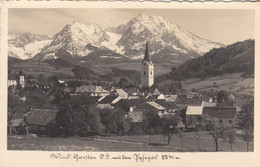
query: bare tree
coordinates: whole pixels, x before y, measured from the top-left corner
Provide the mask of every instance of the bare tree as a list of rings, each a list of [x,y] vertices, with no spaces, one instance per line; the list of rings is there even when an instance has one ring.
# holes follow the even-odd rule
[[[179,134],[180,132],[179,128],[178,127],[179,122],[181,121],[181,117],[176,113],[176,114],[172,115],[174,114],[167,114],[162,116],[161,121],[161,127],[162,133],[165,137],[166,135],[168,140],[168,145],[170,144],[171,136],[172,138],[173,134]]]
[[[223,139],[225,140],[223,141],[227,141],[230,145],[230,148],[232,152],[233,150],[233,144],[235,143],[236,139],[235,134],[235,130],[232,128],[231,128],[227,130],[225,134]]]
[[[205,127],[209,134],[213,137],[215,144],[215,151],[218,151],[219,149],[219,140],[220,138],[224,138],[224,136],[226,132],[228,129],[228,127],[226,127],[218,123],[217,120],[206,115],[206,116],[203,117],[203,122]]]
[[[241,129],[243,129],[243,137],[242,135],[243,140],[247,143],[247,151],[249,151],[249,144],[254,138],[254,100],[252,99],[242,106],[242,110],[241,111],[238,115],[238,124]]]

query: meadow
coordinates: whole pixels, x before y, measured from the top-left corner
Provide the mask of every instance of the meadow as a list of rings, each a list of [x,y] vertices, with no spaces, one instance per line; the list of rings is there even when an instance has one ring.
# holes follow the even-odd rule
[[[232,73],[234,74],[229,74],[221,75],[216,77],[212,77],[203,79],[195,78],[184,80],[182,81],[182,85],[184,89],[189,90],[193,90],[191,89],[195,88],[198,90],[207,90],[211,89],[224,90],[231,92],[234,92],[238,94],[253,94],[254,90],[254,78],[245,78],[241,77],[241,74],[243,73]]]
[[[124,151],[129,152],[133,151],[156,152],[215,152],[215,144],[212,137],[206,132],[199,132],[199,142],[197,142],[196,136],[197,136],[195,132],[187,132],[183,134],[183,141],[179,135],[174,135],[171,140],[170,145],[167,145],[167,139],[160,135],[156,135],[150,136],[146,135],[132,136],[107,136],[79,137],[77,136],[65,138],[34,137],[26,136],[8,136],[8,150],[28,150],[51,151],[112,151],[110,152],[119,151]],[[246,152],[246,143],[240,139],[238,137],[233,145],[232,152]],[[219,140],[219,151],[224,152],[231,152],[231,148],[229,143]],[[253,151],[253,143],[250,143],[249,151]]]

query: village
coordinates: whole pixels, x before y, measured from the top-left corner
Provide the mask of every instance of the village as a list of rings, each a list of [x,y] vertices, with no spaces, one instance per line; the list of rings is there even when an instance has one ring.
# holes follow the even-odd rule
[[[84,136],[136,135],[159,135],[167,136],[169,146],[172,135],[193,132],[208,131],[215,141],[217,152],[220,133],[224,133],[224,127],[228,133],[231,129],[235,131],[232,137],[240,133],[238,129],[239,115],[243,105],[247,102],[245,99],[241,100],[232,94],[225,91],[219,91],[217,95],[212,97],[203,95],[196,91],[168,92],[163,92],[154,85],[154,65],[149,54],[149,47],[147,41],[144,57],[140,69],[141,77],[139,87],[122,88],[108,81],[103,81],[95,84],[91,81],[70,79],[59,80],[54,77],[50,77],[46,80],[33,78],[26,78],[22,71],[10,74],[8,80],[8,135],[12,136],[17,135],[37,136],[64,137],[77,135]],[[213,127],[216,123],[220,127]],[[176,83],[181,87],[181,82]],[[226,137],[222,134],[223,139],[231,136]]]

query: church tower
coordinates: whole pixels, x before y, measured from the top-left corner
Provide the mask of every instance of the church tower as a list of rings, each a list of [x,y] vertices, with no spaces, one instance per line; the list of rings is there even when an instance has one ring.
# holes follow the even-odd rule
[[[151,87],[154,83],[154,66],[150,57],[149,54],[148,42],[147,40],[146,46],[145,55],[143,60],[141,64],[141,86],[142,88]]]

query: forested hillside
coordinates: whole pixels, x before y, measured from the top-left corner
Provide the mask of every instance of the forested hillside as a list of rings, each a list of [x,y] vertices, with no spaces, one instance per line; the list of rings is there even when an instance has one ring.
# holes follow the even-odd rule
[[[247,40],[245,41],[236,43],[228,46],[224,48],[213,49],[207,53],[203,56],[195,59],[189,60],[178,67],[173,67],[171,72],[168,73],[157,78],[161,81],[169,79],[172,80],[179,80],[191,78],[202,78],[212,77],[228,73],[242,73],[242,77],[254,77],[254,56],[255,40]]]

